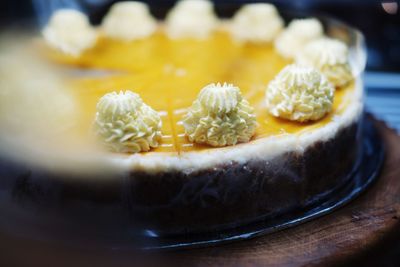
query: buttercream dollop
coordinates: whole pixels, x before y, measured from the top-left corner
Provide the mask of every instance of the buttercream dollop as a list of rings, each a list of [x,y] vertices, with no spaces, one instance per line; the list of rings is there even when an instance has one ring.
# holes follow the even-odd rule
[[[283,56],[287,58],[294,58],[303,48],[307,43],[311,41],[323,37],[323,26],[317,19],[313,18],[309,18],[307,19],[295,19],[291,21],[286,29],[278,35],[278,36],[275,40],[275,47],[278,52]]]
[[[47,25],[42,32],[48,44],[54,48],[71,55],[78,56],[84,51],[94,46],[97,39],[97,32],[90,24],[86,15],[79,11],[71,9],[58,9],[51,17]]]
[[[232,20],[230,27],[231,32],[235,40],[240,41],[247,41],[257,43],[264,43],[273,41],[282,29],[284,24],[283,21],[274,5],[265,3],[253,3],[251,4],[247,4],[240,8],[235,14]]]
[[[119,93],[114,92],[104,95],[97,104],[97,111],[95,121],[95,132],[101,139],[104,145],[112,151],[116,152],[135,153],[143,151],[147,151],[158,146],[161,135],[161,129],[162,123],[159,114],[154,110],[143,102],[139,95],[130,91],[121,92]]]
[[[320,72],[313,68],[293,64],[286,67],[269,83],[266,92],[266,104],[269,111],[273,116],[300,122],[304,122],[312,120],[319,120],[331,111],[334,97],[334,87]]]
[[[214,11],[214,7],[212,2],[208,0],[180,0],[168,14],[166,20],[166,31],[169,37],[174,39],[185,38],[203,39],[209,36],[215,29],[217,25],[218,19]]]
[[[239,88],[230,84],[210,84],[202,89],[198,97],[194,102],[183,119],[183,124],[186,134],[191,142],[206,144],[217,147],[232,145],[243,142],[248,142],[254,134],[257,126],[256,118],[254,114],[254,110],[250,105],[247,100],[243,99]]]
[[[341,41],[329,38],[322,38],[317,40],[312,41],[306,45],[302,51],[297,55],[296,62],[300,64],[314,67],[327,77],[327,79],[337,87],[342,87],[349,83],[353,78],[348,58],[348,47]]]
[[[102,29],[105,35],[111,38],[129,41],[146,38],[154,33],[157,28],[157,21],[152,16],[147,5],[145,3],[132,1],[115,3],[103,20],[102,25]]]

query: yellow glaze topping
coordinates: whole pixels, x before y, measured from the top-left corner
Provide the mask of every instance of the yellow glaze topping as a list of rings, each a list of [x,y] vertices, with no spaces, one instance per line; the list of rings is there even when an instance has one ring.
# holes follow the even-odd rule
[[[230,84],[210,84],[202,89],[198,97],[194,102],[183,119],[183,124],[186,134],[191,142],[195,142],[201,144],[207,144],[213,146],[221,146],[234,145],[241,142],[248,142],[254,134],[257,124],[253,109],[249,104],[247,100],[243,99],[240,90],[236,87]]]
[[[122,90],[119,94],[115,92],[109,93],[103,96],[99,101],[97,105],[97,111],[95,121],[95,129],[96,133],[107,148],[108,147],[111,151],[120,152],[125,152],[134,153],[142,151],[148,151],[152,148],[157,147],[161,136],[161,128],[162,124],[159,114],[143,102],[139,95],[130,91],[122,92]]]
[[[162,33],[159,32],[145,39],[132,42],[120,42],[101,37],[95,47],[76,58],[52,51],[45,50],[54,61],[76,68],[103,70],[112,70],[106,75],[94,76],[71,78],[71,89],[74,96],[78,111],[82,114],[76,130],[84,137],[90,130],[96,111],[96,104],[103,95],[110,92],[131,88],[148,104],[159,112],[162,123],[162,138],[158,147],[151,150],[157,152],[182,153],[189,151],[216,149],[206,145],[202,145],[190,142],[185,134],[185,130],[182,124],[183,117],[204,86],[217,81],[225,81],[239,87],[243,96],[254,109],[258,124],[255,134],[250,142],[260,138],[290,134],[300,134],[323,126],[332,121],[334,117],[340,115],[351,102],[355,91],[352,83],[340,90],[336,91],[332,107],[332,111],[320,120],[303,123],[276,118],[268,113],[265,102],[265,89],[268,84],[290,61],[279,55],[271,44],[256,44],[248,43],[240,46],[234,42],[228,33],[220,32],[215,33],[205,40],[172,40]]]

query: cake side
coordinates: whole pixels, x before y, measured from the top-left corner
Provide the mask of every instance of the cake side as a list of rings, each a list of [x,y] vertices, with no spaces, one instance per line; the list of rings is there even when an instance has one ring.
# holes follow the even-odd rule
[[[361,122],[357,121],[342,129],[332,139],[317,142],[310,146],[303,152],[287,152],[275,158],[267,160],[254,159],[244,163],[233,162],[227,165],[220,165],[208,170],[202,170],[189,175],[179,172],[164,173],[158,177],[147,173],[132,172],[129,178],[133,186],[129,186],[131,217],[132,221],[143,220],[146,228],[166,234],[173,234],[185,232],[204,232],[229,228],[281,215],[285,213],[303,209],[312,204],[318,203],[328,197],[347,182],[353,170],[357,169],[357,158],[360,151],[361,139],[359,134]],[[154,188],[158,186],[165,188],[161,193]]]
[[[67,175],[60,173],[3,161],[1,169],[5,174],[0,181],[3,193],[3,206],[10,202],[15,209],[27,214],[33,213],[41,219],[50,217],[64,223],[76,223],[83,229],[94,224],[99,224],[114,231],[141,230],[146,229],[162,235],[205,232],[229,228],[263,219],[267,219],[288,212],[301,209],[325,199],[348,181],[352,172],[357,166],[357,160],[361,147],[361,117],[346,127],[341,128],[332,139],[316,141],[301,152],[295,151],[286,152],[274,158],[264,159],[254,158],[244,162],[231,161],[227,164],[215,165],[211,168],[188,173],[180,171],[166,171],[155,173],[132,171],[110,177],[91,175]]]

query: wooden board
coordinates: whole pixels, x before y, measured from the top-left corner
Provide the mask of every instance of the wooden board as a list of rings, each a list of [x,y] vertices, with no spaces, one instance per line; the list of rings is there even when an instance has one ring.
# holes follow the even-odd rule
[[[400,137],[382,123],[376,122],[385,141],[387,151],[385,164],[380,178],[374,185],[357,199],[334,213],[293,228],[250,240],[216,247],[207,248],[158,254],[134,253],[127,251],[100,251],[89,248],[85,249],[80,249],[30,240],[19,239],[5,234],[0,234],[0,266],[97,266],[209,266],[326,266],[351,262],[356,263],[363,257],[368,259],[375,251],[388,246],[400,227]]]

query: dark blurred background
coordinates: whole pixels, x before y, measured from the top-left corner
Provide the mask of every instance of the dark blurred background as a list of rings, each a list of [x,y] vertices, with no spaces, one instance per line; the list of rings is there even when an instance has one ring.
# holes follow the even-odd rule
[[[361,30],[366,37],[368,53],[368,60],[365,81],[367,92],[367,109],[377,117],[386,121],[389,126],[400,132],[400,1],[340,0],[276,0],[271,2],[278,7],[292,10],[322,13],[338,18]],[[94,24],[99,22],[114,0],[0,0],[0,22],[14,22],[32,19],[39,25],[43,25],[53,10],[61,6],[81,9],[87,13]],[[353,262],[349,263],[349,266],[400,266],[400,233],[385,239],[376,247],[369,251],[361,258],[355,258]],[[159,10],[166,10],[176,1],[164,0],[143,1],[148,2],[152,8],[152,12],[159,17],[163,17],[165,12]],[[263,1],[251,1],[236,0],[232,1],[213,1],[228,7],[232,7],[232,12],[243,3]],[[34,16],[39,13],[43,16]]]

